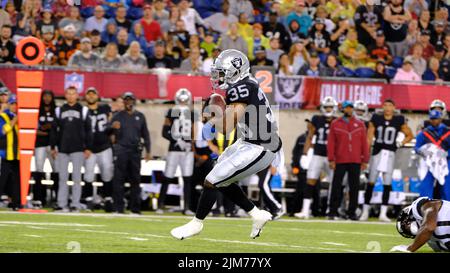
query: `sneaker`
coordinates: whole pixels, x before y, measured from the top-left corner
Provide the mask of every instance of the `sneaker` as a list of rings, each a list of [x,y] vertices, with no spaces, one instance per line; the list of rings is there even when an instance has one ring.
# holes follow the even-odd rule
[[[273,221],[280,219],[285,213],[286,212],[282,209],[279,209],[279,210],[273,213],[272,214],[272,220],[275,220]]]
[[[154,212],[157,214],[162,214],[160,215],[164,214],[164,210],[162,209],[158,209]]]
[[[230,218],[240,218],[240,216],[233,212],[234,213],[227,212],[229,213],[225,213],[224,216]]]
[[[380,215],[379,217],[379,221],[384,222],[391,222],[391,219],[385,215]]]
[[[259,210],[254,214],[252,215],[253,221],[252,229],[250,235],[251,238],[254,239],[260,236],[261,231],[264,226],[268,221],[272,220],[272,215],[270,212],[263,210]]]
[[[189,210],[185,210],[184,209],[183,214],[189,216],[194,216],[195,214],[195,213],[188,209]]]
[[[71,211],[67,208],[55,207],[53,212],[58,213],[68,213]]]
[[[104,203],[104,211],[108,213],[113,212],[114,208],[113,210],[113,199],[110,197],[106,197]]]
[[[193,220],[182,226],[175,228],[171,230],[171,235],[175,238],[181,240],[194,236],[198,234],[202,231],[203,227],[203,222],[200,220],[194,218]]]
[[[328,220],[333,221],[339,220],[343,219],[337,216],[330,215],[329,217],[328,215]]]
[[[294,216],[295,217],[302,219],[309,219],[310,216],[308,216],[310,215],[302,212],[298,212],[300,213],[295,213]]]
[[[349,215],[345,218],[348,220],[355,221],[359,221],[360,218],[358,217],[354,214],[353,215]]]
[[[79,213],[80,211],[80,209],[76,207],[71,207],[70,210],[70,212],[75,213]]]
[[[361,221],[367,221],[369,217],[369,212],[370,206],[368,205],[364,205],[363,207],[363,211],[359,219]]]
[[[35,209],[40,209],[44,206],[42,206],[42,202],[38,200],[34,201],[32,201],[32,208]]]

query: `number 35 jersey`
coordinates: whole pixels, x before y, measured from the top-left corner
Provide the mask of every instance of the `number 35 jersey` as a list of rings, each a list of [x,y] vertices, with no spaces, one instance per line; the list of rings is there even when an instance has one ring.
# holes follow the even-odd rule
[[[314,146],[314,154],[316,155],[323,156],[327,156],[327,139],[331,122],[334,120],[332,119],[327,119],[325,116],[321,115],[316,115],[312,117],[311,123],[315,128],[315,132],[316,140]]]
[[[225,100],[227,105],[235,103],[243,103],[247,105],[246,107],[244,116],[238,121],[237,128],[238,137],[249,143],[263,146],[267,150],[274,152],[278,151],[281,147],[281,140],[278,134],[278,126],[267,98],[264,93],[259,87],[258,81],[252,77],[248,77],[227,88]]]
[[[398,134],[401,130],[401,127],[406,123],[404,116],[400,115],[395,115],[389,120],[385,119],[384,115],[380,114],[374,114],[371,119],[370,123],[371,122],[375,128],[375,140],[372,154],[375,155],[379,153],[383,149],[396,152],[397,148],[396,141]]]
[[[111,147],[111,140],[109,134],[107,130],[107,126],[109,121],[109,117],[111,113],[111,109],[109,105],[99,105],[97,109],[93,110],[89,108],[89,116],[91,120],[91,126],[93,134],[93,151],[91,152],[97,153],[101,152]]]

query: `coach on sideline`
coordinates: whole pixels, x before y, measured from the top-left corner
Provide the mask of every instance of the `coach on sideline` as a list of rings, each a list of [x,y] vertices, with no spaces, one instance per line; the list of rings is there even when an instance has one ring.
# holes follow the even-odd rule
[[[344,101],[342,105],[343,116],[333,121],[330,126],[330,130],[328,136],[328,144],[327,149],[330,168],[334,170],[334,174],[331,187],[329,220],[334,220],[338,218],[338,208],[342,198],[342,184],[345,174],[348,173],[348,181],[350,193],[350,200],[347,212],[347,218],[353,220],[358,220],[355,213],[358,203],[358,197],[360,178],[360,171],[366,169],[369,158],[369,149],[367,139],[366,128],[363,122],[353,116],[353,103],[349,101]]]
[[[124,101],[125,109],[115,114],[111,121],[111,127],[115,136],[114,153],[115,159],[114,163],[113,194],[114,210],[118,213],[124,213],[125,209],[124,200],[124,187],[125,179],[129,179],[131,187],[130,199],[130,209],[132,213],[140,214],[141,194],[140,182],[141,156],[141,137],[144,141],[144,146],[146,151],[145,160],[151,160],[150,147],[150,137],[146,122],[145,116],[140,112],[135,110],[135,104],[136,98],[132,92],[126,92],[122,97]]]

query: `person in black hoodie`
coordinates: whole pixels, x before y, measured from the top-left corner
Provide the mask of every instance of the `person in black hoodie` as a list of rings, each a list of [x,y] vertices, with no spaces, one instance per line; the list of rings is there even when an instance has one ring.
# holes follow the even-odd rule
[[[33,175],[35,182],[33,186],[33,206],[39,208],[46,205],[46,187],[41,182],[45,175],[44,170],[44,164],[46,159],[48,159],[51,165],[53,171],[52,175],[56,176],[56,170],[53,158],[51,157],[50,138],[50,134],[55,121],[55,109],[56,107],[54,97],[54,93],[50,90],[44,90],[41,95],[41,102],[39,112],[39,116],[37,134],[36,138],[34,155],[36,170]],[[55,186],[57,181],[56,177],[51,177]]]
[[[56,108],[55,113],[56,119],[50,137],[53,158],[57,159],[59,175],[59,186],[57,198],[57,206],[55,211],[69,212],[68,202],[69,198],[69,189],[67,182],[69,177],[68,168],[69,162],[72,162],[72,181],[73,181],[71,202],[70,206],[71,210],[77,212],[81,207],[80,201],[81,195],[81,170],[85,159],[89,158],[91,154],[93,138],[91,127],[91,120],[89,117],[89,111],[87,107],[81,105],[78,101],[78,93],[75,87],[71,86],[66,89],[65,93],[66,103],[60,107]]]

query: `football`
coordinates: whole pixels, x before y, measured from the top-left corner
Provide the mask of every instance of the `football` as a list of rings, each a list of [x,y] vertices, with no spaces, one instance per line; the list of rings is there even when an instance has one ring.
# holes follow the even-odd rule
[[[208,105],[210,109],[208,110],[212,113],[222,113],[224,112],[226,108],[226,104],[225,100],[223,96],[217,93],[215,93],[210,96]]]

